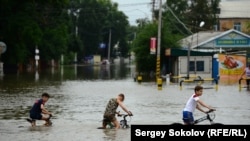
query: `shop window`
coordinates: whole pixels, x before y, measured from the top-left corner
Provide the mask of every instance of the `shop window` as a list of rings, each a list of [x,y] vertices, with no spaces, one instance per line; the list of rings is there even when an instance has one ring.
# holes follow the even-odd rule
[[[189,71],[194,72],[204,72],[205,71],[204,66],[204,61],[190,61],[189,64]]]

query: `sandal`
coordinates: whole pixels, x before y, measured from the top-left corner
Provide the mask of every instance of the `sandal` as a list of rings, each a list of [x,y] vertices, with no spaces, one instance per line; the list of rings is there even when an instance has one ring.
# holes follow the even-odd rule
[[[49,121],[45,123],[44,126],[51,126],[53,124]]]
[[[26,120],[32,124],[32,119],[28,118]]]
[[[25,119],[30,123],[31,123],[32,127],[37,126],[35,124],[35,120],[29,118]]]

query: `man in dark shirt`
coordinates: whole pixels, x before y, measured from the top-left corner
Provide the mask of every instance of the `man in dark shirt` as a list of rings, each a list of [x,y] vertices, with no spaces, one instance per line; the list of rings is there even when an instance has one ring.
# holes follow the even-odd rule
[[[51,113],[47,110],[46,110],[44,106],[46,102],[47,102],[50,97],[48,93],[43,93],[42,96],[42,98],[36,101],[35,102],[33,106],[30,111],[30,118],[32,119],[27,119],[28,122],[30,122],[32,126],[36,126],[35,120],[43,120],[45,121],[45,125],[49,125],[49,119],[52,115],[52,113]],[[49,117],[44,115],[42,114],[46,114],[50,116]]]

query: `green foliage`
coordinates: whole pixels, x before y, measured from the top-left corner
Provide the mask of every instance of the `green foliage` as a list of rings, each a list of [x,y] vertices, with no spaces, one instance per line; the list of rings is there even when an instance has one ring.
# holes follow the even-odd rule
[[[64,64],[71,64],[72,62],[73,59],[74,61],[74,56],[75,56],[74,52],[70,51],[72,52],[67,53],[64,57]]]
[[[150,38],[152,37],[156,37],[157,39],[158,29],[158,24],[156,23],[150,23],[146,25],[139,31],[139,32],[135,40],[134,39],[133,47],[132,51],[135,52],[136,56],[136,61],[137,71],[142,72],[146,72],[155,71],[156,63],[156,55],[154,54],[155,55],[150,54]],[[182,38],[182,36],[178,34],[172,34],[172,30],[170,30],[171,24],[167,22],[164,22],[163,27],[161,30],[162,34],[161,43],[161,49],[160,53],[161,58],[161,62],[163,62],[165,57],[165,49],[168,48],[178,48],[179,46],[176,42]]]
[[[91,55],[99,53],[102,54],[103,50],[99,50],[99,45],[100,43],[104,43],[106,44],[106,48],[104,51],[103,57],[107,56],[108,47],[109,43],[109,36],[110,32],[109,32],[111,29],[111,49],[110,49],[112,52],[114,45],[118,42],[123,42],[122,47],[122,51],[126,51],[121,53],[123,54],[127,54],[128,47],[126,42],[124,42],[126,39],[126,30],[128,25],[128,21],[126,16],[122,12],[118,11],[117,4],[113,3],[109,0],[88,0],[90,1],[85,1],[81,3],[81,10],[79,14],[79,19],[78,23],[79,29],[79,35],[84,45],[84,55]]]
[[[67,48],[68,39],[67,36],[67,31],[66,26],[62,25],[58,25],[56,28],[50,29],[49,28],[44,31],[44,34],[43,38],[42,38],[44,42],[42,46],[40,46],[41,54],[40,52],[41,58],[41,59],[46,60],[56,59],[57,60],[59,59],[60,55],[66,53],[65,51]],[[44,45],[45,47],[45,48],[43,47]]]
[[[246,22],[246,30],[247,34],[249,34],[250,36],[250,21],[248,22]]]
[[[2,59],[6,64],[29,63],[29,59],[34,59],[36,45],[40,51],[40,57],[42,61],[46,61],[50,59],[58,59],[60,55],[67,47],[68,40],[67,33],[68,35],[67,29],[68,25],[66,17],[67,17],[67,12],[63,9],[68,5],[68,0],[58,1],[45,0],[35,1],[23,1],[14,0],[10,1],[0,1],[1,8],[0,17],[1,17],[0,28],[0,40],[4,41],[7,45],[7,51],[3,55]]]
[[[85,55],[91,55],[101,53],[99,46],[100,43],[105,43],[108,47],[109,37],[109,32],[110,28],[112,32],[111,47],[111,53],[114,45],[118,42],[121,42],[119,49],[122,56],[126,56],[128,54],[127,33],[127,27],[129,26],[127,18],[122,12],[118,10],[118,4],[114,3],[109,0],[89,0],[85,1],[79,0],[63,0],[59,1],[49,0],[26,1],[12,0],[11,1],[3,0],[0,3],[0,41],[7,43],[7,51],[0,57],[5,64],[17,64],[19,63],[26,64],[30,63],[30,60],[34,60],[35,48],[38,47],[41,61],[46,62],[52,59],[58,61],[63,53],[68,59],[72,59],[72,53],[77,52],[80,61]],[[103,56],[107,56],[107,48],[102,52],[104,52]],[[69,60],[65,62],[71,62],[74,60]],[[76,27],[78,27],[78,32],[76,31]]]
[[[156,60],[155,55],[150,55],[150,47],[149,49],[150,43],[150,38],[153,37],[157,37],[157,24],[152,23],[150,24],[145,25],[137,35],[137,36],[133,44],[133,47],[132,51],[135,52],[136,56],[136,63],[137,71],[140,72],[148,72],[155,69]]]
[[[186,22],[187,24],[192,26],[192,28],[191,28],[193,32],[197,32],[201,30],[203,30],[199,28],[199,25],[202,20],[203,21],[205,22],[203,29],[207,29],[208,30],[213,29],[213,26],[217,23],[217,19],[216,14],[218,13],[218,9],[220,0],[212,0],[208,2],[208,0],[192,0],[192,1],[189,12],[186,13],[186,15],[189,20],[189,23],[188,21]]]

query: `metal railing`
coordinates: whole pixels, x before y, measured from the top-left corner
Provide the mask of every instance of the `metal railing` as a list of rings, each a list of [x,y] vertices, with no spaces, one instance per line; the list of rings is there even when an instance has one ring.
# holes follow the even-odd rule
[[[202,79],[201,77],[197,77],[196,79],[187,79],[181,80],[179,84],[180,88],[180,90],[182,90],[182,86],[184,82],[190,82],[188,83],[192,82],[191,83],[195,82],[199,82],[202,83],[206,81],[216,82],[215,83],[215,87],[214,88],[217,92],[218,88],[218,80],[214,78],[206,78]]]
[[[241,91],[243,87],[242,84],[242,80],[247,80],[245,81],[249,80],[250,82],[250,78],[240,78],[239,81],[239,91]]]

